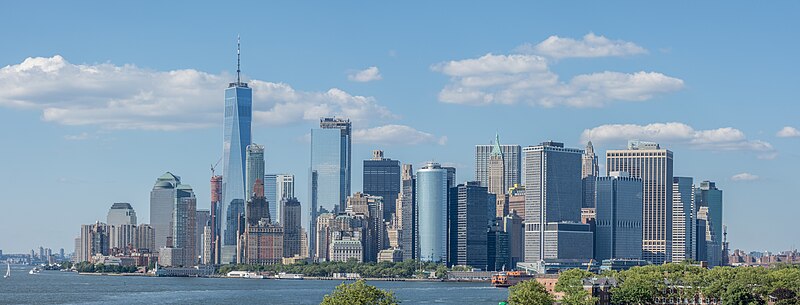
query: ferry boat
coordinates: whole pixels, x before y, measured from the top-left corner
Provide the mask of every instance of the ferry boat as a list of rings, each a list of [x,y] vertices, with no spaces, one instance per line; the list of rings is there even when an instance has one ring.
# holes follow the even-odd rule
[[[492,276],[491,282],[494,287],[509,287],[514,285],[522,281],[535,278],[534,276],[522,271],[509,271],[507,272],[501,272]]]

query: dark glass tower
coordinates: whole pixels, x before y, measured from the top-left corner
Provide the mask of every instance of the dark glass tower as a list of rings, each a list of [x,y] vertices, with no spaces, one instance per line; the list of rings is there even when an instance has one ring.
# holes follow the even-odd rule
[[[372,159],[363,161],[363,193],[375,196],[379,196],[383,197],[383,214],[382,216],[384,221],[390,221],[391,215],[395,213],[396,209],[396,203],[400,190],[401,182],[400,161],[389,159],[383,157],[383,151],[379,150],[374,150]]]

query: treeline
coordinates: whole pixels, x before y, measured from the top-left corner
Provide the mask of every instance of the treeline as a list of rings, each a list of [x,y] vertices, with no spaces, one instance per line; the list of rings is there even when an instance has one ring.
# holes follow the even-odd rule
[[[87,262],[82,262],[73,265],[74,269],[79,272],[90,273],[133,273],[137,271],[139,267],[133,266],[105,265],[101,263],[94,264]]]
[[[289,273],[302,274],[307,276],[326,277],[331,276],[335,273],[358,273],[361,277],[380,278],[416,278],[427,277],[431,272],[435,272],[436,277],[441,278],[446,277],[446,272],[452,270],[470,270],[470,267],[457,266],[452,269],[448,269],[445,265],[428,262],[408,261],[395,263],[391,262],[374,262],[360,263],[354,260],[346,262],[327,262],[315,263],[301,262],[290,265],[253,265],[247,264],[225,265],[220,267],[219,273],[224,275],[231,271],[239,271],[266,272],[274,274],[282,272]]]
[[[677,264],[654,265],[633,268],[626,271],[606,273],[602,275],[616,278],[621,284],[612,290],[612,301],[616,304],[649,304],[666,300],[679,300],[704,298],[718,301],[724,304],[764,304],[771,299],[778,305],[800,305],[800,266],[782,265],[770,268],[758,267],[718,267],[708,270],[691,264]]]

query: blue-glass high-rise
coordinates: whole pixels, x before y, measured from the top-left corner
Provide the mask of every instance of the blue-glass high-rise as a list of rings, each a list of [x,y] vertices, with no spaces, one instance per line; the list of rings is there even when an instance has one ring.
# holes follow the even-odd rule
[[[252,89],[248,87],[247,83],[241,82],[237,65],[237,81],[229,84],[225,92],[224,126],[223,137],[223,164],[222,205],[220,219],[225,222],[222,226],[222,247],[236,247],[237,213],[244,213],[244,203],[247,197],[246,192],[246,147],[251,144],[252,100]],[[230,262],[231,257],[222,257],[223,263]],[[231,253],[223,248],[222,253]]]

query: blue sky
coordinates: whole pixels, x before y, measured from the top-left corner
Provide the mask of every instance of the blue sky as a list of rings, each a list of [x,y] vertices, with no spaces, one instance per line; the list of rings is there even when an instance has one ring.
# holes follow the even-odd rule
[[[199,207],[208,208],[210,165],[221,157],[223,89],[234,79],[236,34],[242,37],[242,71],[255,90],[253,140],[266,146],[267,171],[295,173],[299,200],[307,204],[308,134],[322,114],[353,117],[355,130],[353,190],[361,190],[361,160],[369,158],[371,149],[383,149],[388,157],[417,165],[431,159],[458,167],[458,180],[473,179],[473,145],[488,143],[498,131],[503,143],[529,145],[552,139],[577,148],[590,138],[603,159],[604,150],[623,147],[628,137],[656,141],[675,152],[675,174],[716,181],[725,194],[724,218],[732,248],[751,250],[783,250],[800,244],[795,223],[800,207],[795,191],[800,185],[796,173],[800,171],[800,107],[797,99],[800,7],[796,2],[706,4],[685,2],[650,4],[628,2],[504,3],[423,2],[407,3],[255,2],[241,1],[236,3],[156,2],[125,4],[19,1],[0,4],[0,42],[0,119],[1,159],[0,250],[22,253],[40,245],[71,251],[80,224],[103,220],[112,202],[131,202],[143,224],[149,217],[149,192],[157,177],[170,170],[196,189]]]

